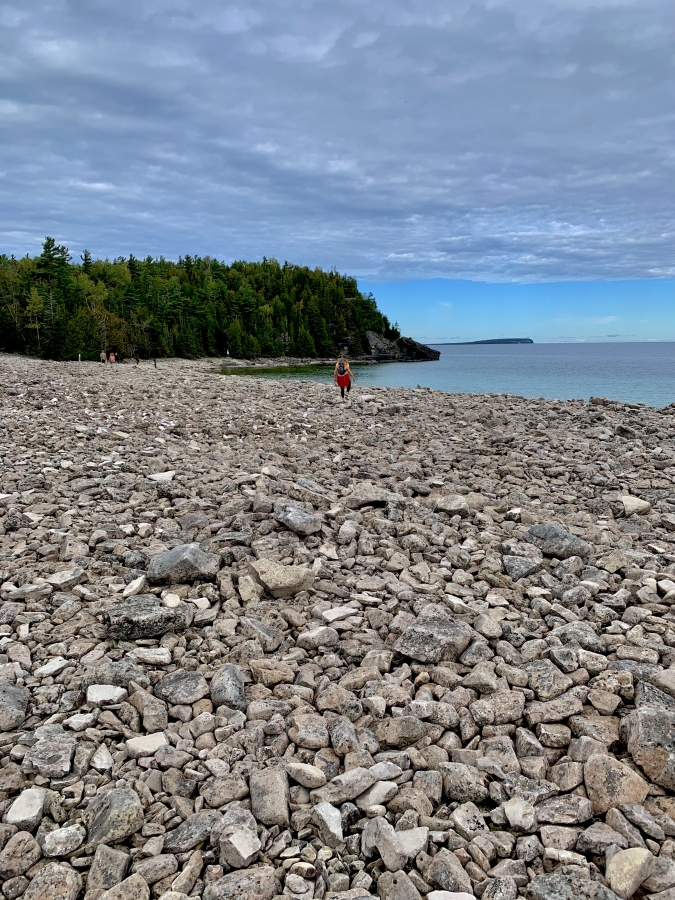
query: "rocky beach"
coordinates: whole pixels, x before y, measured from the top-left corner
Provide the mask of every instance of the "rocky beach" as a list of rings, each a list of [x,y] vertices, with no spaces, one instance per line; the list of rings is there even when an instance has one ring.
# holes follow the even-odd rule
[[[401,389],[358,389],[346,405],[332,385],[218,375],[224,359],[133,364],[61,363],[0,355],[0,888],[6,900],[187,900],[357,900],[371,896],[386,900],[627,900],[631,897],[675,900],[675,411],[601,400],[565,402]]]

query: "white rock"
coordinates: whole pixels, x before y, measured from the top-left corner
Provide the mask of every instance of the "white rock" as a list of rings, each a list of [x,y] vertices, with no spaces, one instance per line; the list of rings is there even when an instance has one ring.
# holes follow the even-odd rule
[[[288,776],[306,788],[313,789],[323,786],[326,782],[326,777],[322,769],[314,765],[292,762],[285,766]]]
[[[90,762],[91,767],[100,772],[108,771],[113,768],[114,761],[112,756],[106,745],[103,743],[99,745]]]
[[[78,849],[84,841],[86,836],[86,831],[83,826],[77,824],[75,825],[67,826],[45,834],[42,845],[43,852],[46,857],[51,857],[66,856]]]
[[[84,570],[80,567],[76,567],[58,572],[47,576],[45,580],[53,587],[57,590],[66,591],[78,584],[84,574]]]
[[[123,688],[113,685],[90,685],[87,690],[86,698],[87,702],[90,706],[99,706],[110,703],[120,703],[128,697],[128,692]]]
[[[45,664],[41,666],[33,672],[33,676],[40,678],[53,676],[61,673],[69,664],[67,660],[59,656],[51,659]]]
[[[166,746],[170,743],[163,731],[148,735],[144,735],[126,740],[125,744],[127,752],[131,758],[151,757],[162,747]]]
[[[161,666],[170,664],[172,659],[170,650],[164,647],[156,648],[136,647],[129,655],[139,662],[150,665],[159,665]]]
[[[537,829],[537,824],[536,813],[533,806],[518,796],[512,796],[504,805],[504,811],[511,827],[526,832],[531,832]]]
[[[319,835],[324,842],[330,847],[335,847],[342,842],[343,838],[342,822],[340,810],[333,806],[327,802],[321,802],[316,804],[312,811],[312,821],[319,827]]]
[[[226,863],[236,869],[244,868],[250,865],[257,857],[262,845],[256,834],[252,833],[249,829],[242,826],[234,826],[220,837],[220,856],[221,862]]]
[[[651,852],[645,848],[636,847],[620,851],[612,857],[606,868],[606,878],[611,889],[623,900],[629,900],[640,886],[652,873],[656,865],[657,861]]]
[[[147,585],[147,579],[145,573],[129,583],[125,588],[122,595],[125,598],[137,595],[143,592]]]
[[[63,725],[77,732],[83,731],[87,728],[91,727],[95,724],[97,717],[97,713],[93,712],[89,713],[81,713],[71,716],[63,721]]]
[[[427,900],[477,900],[473,895],[466,892],[455,892],[440,890],[432,891],[427,894]]]
[[[151,474],[147,477],[151,480],[160,483],[171,482],[176,474],[175,470]]]
[[[398,793],[399,787],[394,781],[378,781],[359,796],[358,796],[354,802],[359,809],[365,809],[377,805],[385,805]]]
[[[647,501],[631,495],[625,495],[621,497],[621,501],[624,507],[625,514],[627,517],[633,514],[641,515],[647,512],[651,509],[651,504]]]
[[[342,606],[323,611],[321,615],[324,620],[330,624],[360,612],[359,608],[347,606]]]
[[[42,818],[46,790],[36,787],[24,790],[14,801],[7,812],[5,818],[5,822],[10,825],[16,825],[19,830],[31,831],[38,825]]]

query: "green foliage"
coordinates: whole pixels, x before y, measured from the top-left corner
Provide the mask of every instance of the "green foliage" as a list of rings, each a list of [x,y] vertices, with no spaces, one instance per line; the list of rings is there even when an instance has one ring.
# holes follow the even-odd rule
[[[355,278],[268,259],[255,263],[239,261],[228,265],[214,259],[185,256],[174,263],[163,258],[95,260],[86,249],[75,263],[66,249],[47,236],[41,254],[35,258],[0,255],[0,349],[62,359],[78,357],[97,359],[101,349],[123,355],[196,357],[228,354],[238,358],[290,355],[308,357],[335,356],[343,347],[355,355],[367,348],[367,329],[394,340],[401,334],[377,308],[374,296],[361,294]]]

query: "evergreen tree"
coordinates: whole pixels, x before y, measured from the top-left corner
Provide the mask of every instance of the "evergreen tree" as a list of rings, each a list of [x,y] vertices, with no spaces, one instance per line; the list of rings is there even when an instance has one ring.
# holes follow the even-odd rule
[[[255,264],[239,260],[229,265],[214,259],[186,255],[175,262],[160,258],[137,259],[134,255],[96,261],[86,249],[74,264],[66,247],[47,236],[39,256],[19,259],[0,254],[0,349],[58,358],[97,358],[102,348],[122,356],[137,352],[142,356],[178,356],[223,355],[228,351],[232,357],[253,358],[260,355],[333,356],[345,345],[355,352],[367,349],[366,331],[371,330],[392,340],[400,336],[398,331],[377,308],[374,296],[360,293],[356,279],[338,273],[306,268],[268,258]]]

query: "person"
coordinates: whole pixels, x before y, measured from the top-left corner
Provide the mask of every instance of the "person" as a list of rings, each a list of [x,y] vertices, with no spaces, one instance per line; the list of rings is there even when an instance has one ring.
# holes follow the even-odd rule
[[[109,361],[111,365],[114,365],[116,361],[115,355],[114,352],[111,352],[109,356]]]
[[[137,367],[140,363],[140,359],[138,353],[139,352],[136,352],[134,357]]]
[[[343,355],[338,358],[334,371],[334,380],[341,392],[341,397],[344,402],[346,389],[348,396],[351,389],[351,383],[355,379],[348,360]]]
[[[106,354],[105,350],[101,350],[100,357],[100,361],[101,363],[105,363],[106,361]]]

